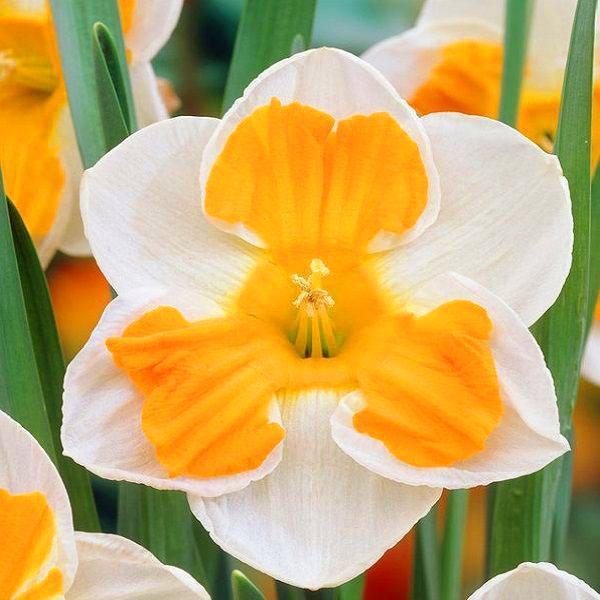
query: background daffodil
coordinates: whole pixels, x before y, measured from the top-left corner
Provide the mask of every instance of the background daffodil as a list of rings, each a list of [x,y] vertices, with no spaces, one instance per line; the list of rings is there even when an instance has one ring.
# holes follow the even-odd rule
[[[78,191],[82,168],[69,111],[56,39],[48,2],[41,0],[0,0],[0,128],[2,132],[0,155],[6,192],[18,208],[37,247],[42,263],[46,266],[58,248],[69,254],[82,255],[89,254],[89,247],[85,238],[79,213]],[[140,126],[164,119],[167,115],[150,61],[167,40],[176,24],[181,8],[182,0],[120,0],[119,4],[129,61],[133,93]]]
[[[438,499],[442,488],[472,487],[534,472],[565,452],[569,445],[560,434],[553,383],[539,348],[527,328],[555,301],[569,269],[573,233],[568,190],[557,160],[511,128],[486,118],[443,114],[419,118],[377,70],[358,58],[339,50],[321,49],[294,55],[262,73],[222,119],[179,118],[157,123],[131,136],[85,174],[82,187],[82,214],[93,253],[117,294],[88,343],[67,370],[62,437],[65,453],[103,477],[186,491],[192,509],[216,542],[233,555],[281,580],[309,588],[336,585],[360,573],[408,531]]]
[[[145,549],[131,541],[116,535],[74,532],[68,496],[57,470],[35,439],[17,423],[0,411],[0,538],[0,597],[9,600],[30,600],[56,598],[75,600],[106,598],[117,600],[208,599],[208,594],[190,575],[178,568],[164,565]]]
[[[498,114],[502,71],[505,0],[426,0],[416,25],[402,34],[380,42],[365,52],[363,57],[386,75],[399,92],[421,114],[444,111],[453,111],[496,118]],[[575,8],[577,0],[545,0],[534,3],[517,128],[547,151],[552,150],[558,119],[561,92]],[[594,105],[592,162],[597,163],[599,147],[600,123],[597,105],[600,97],[596,83],[593,96]]]
[[[521,564],[511,571],[498,575],[490,580],[470,596],[467,600],[597,600],[600,595],[583,581],[549,563],[527,563]]]

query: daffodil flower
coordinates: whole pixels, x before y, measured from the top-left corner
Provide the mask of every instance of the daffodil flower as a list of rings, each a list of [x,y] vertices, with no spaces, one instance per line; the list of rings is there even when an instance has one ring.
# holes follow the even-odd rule
[[[513,570],[497,575],[470,596],[467,600],[600,600],[600,595],[582,580],[564,571],[558,569],[552,563],[531,563],[527,562],[521,564]]]
[[[18,208],[35,243],[42,263],[46,265],[58,249],[75,255],[89,254],[89,247],[85,239],[79,214],[78,191],[82,168],[67,102],[67,98],[49,4],[43,0],[0,0],[0,157],[7,194]],[[168,39],[178,19],[182,0],[120,0],[119,4],[129,58],[133,92],[140,124],[144,125],[166,118],[167,114],[160,96],[150,60]]]
[[[166,600],[207,600],[209,596],[201,585],[183,570],[163,564],[147,550],[131,541],[116,535],[74,532],[70,505],[66,490],[55,467],[36,440],[21,426],[0,410],[0,540],[0,597],[5,600],[35,600],[61,598],[69,600],[86,600],[103,598],[109,600]]]
[[[420,114],[443,111],[453,111],[496,118],[498,116],[503,55],[503,37],[505,0],[426,0],[415,27],[399,35],[380,42],[365,53],[363,58],[379,69]],[[542,0],[534,4],[517,128],[546,150],[551,152],[556,131],[562,87],[576,0]],[[594,90],[593,149],[593,165],[598,161],[600,134],[600,86],[595,82]]]
[[[597,303],[595,310],[591,328],[590,330],[582,363],[582,369],[581,374],[585,379],[596,386],[600,386],[600,303]]]
[[[571,265],[572,227],[568,189],[557,160],[511,128],[489,119],[459,115],[417,116],[379,72],[360,59],[336,49],[320,49],[294,55],[262,73],[222,119],[183,117],[157,123],[132,135],[83,176],[81,204],[86,231],[98,264],[118,294],[66,374],[62,439],[67,454],[100,476],[186,491],[193,511],[218,544],[233,555],[283,581],[310,588],[336,585],[359,574],[395,543],[436,503],[442,489],[475,486],[534,472],[567,450],[568,444],[560,434],[553,383],[539,348],[527,329],[555,300]]]

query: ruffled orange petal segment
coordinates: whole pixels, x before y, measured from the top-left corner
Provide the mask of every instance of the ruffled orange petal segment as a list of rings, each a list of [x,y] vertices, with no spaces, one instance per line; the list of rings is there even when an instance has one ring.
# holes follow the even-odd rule
[[[273,361],[273,354],[281,351],[272,332],[263,332],[264,325],[250,317],[212,319],[190,323],[174,307],[159,307],[138,319],[125,330],[122,337],[107,339],[107,345],[117,365],[126,372],[143,395],[142,429],[156,450],[157,458],[168,470],[171,477],[182,475],[207,478],[231,475],[258,468],[284,437],[284,430],[279,424],[270,422],[269,409],[279,385],[273,378],[279,364]]]
[[[53,513],[44,495],[39,492],[20,494],[12,494],[6,490],[0,488],[0,577],[0,598],[20,600],[40,600],[58,597],[63,591],[62,573],[56,568],[44,569],[51,556],[56,538],[56,526]]]
[[[423,316],[405,313],[392,317],[377,331],[369,332],[369,337],[362,340],[364,357],[358,368],[358,381],[367,405],[352,417],[355,430],[381,441],[396,458],[413,466],[424,467],[447,466],[482,451],[487,438],[499,423],[503,413],[503,408],[495,366],[489,343],[492,332],[492,324],[484,308],[468,301],[457,300],[442,305]]]
[[[212,168],[206,187],[205,208],[207,215],[231,225],[241,223],[280,257],[300,252],[304,255],[322,256],[335,251],[363,252],[380,231],[401,234],[415,225],[427,204],[428,181],[418,146],[388,113],[355,116],[339,121],[326,113],[296,102],[286,105],[273,98],[270,104],[257,109],[238,124]]]
[[[19,210],[34,241],[39,241],[50,229],[54,221],[65,182],[65,175],[59,156],[60,151],[56,137],[56,126],[61,112],[66,106],[66,98],[63,91],[58,90],[51,95],[19,86],[14,87],[10,90],[4,90],[0,82],[0,130],[2,134],[0,141],[0,158],[7,193]]]
[[[503,55],[502,46],[498,44],[474,40],[462,40],[442,47],[440,59],[429,74],[427,79],[414,93],[409,102],[420,114],[445,111],[459,112],[467,114],[496,117],[499,103],[500,91],[499,87],[502,71]]]

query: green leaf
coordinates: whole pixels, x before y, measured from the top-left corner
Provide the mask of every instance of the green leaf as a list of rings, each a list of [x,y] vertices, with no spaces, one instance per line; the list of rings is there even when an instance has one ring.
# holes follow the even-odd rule
[[[90,167],[114,145],[122,131],[117,127],[121,119],[127,125],[133,117],[133,106],[118,7],[116,0],[105,0],[94,2],[51,0],[52,13],[58,37],[62,68],[66,81],[70,107],[83,163],[86,168]],[[127,106],[127,110],[112,111],[110,99],[116,96],[120,107]],[[105,68],[101,66],[100,58],[106,63]],[[120,81],[116,83],[117,72],[120,76]],[[96,23],[102,23],[100,27],[94,27]],[[102,50],[99,55],[98,45]]]
[[[264,600],[264,596],[256,586],[239,570],[234,570],[231,574],[231,584],[234,600]]]
[[[337,588],[337,596],[338,600],[361,600],[363,593],[365,581],[365,575],[362,574],[342,585]]]
[[[34,436],[52,460],[56,463],[56,453],[50,428],[28,320],[27,307],[22,287],[18,260],[12,231],[8,205],[0,171],[0,272],[2,276],[2,290],[0,294],[0,408],[14,418]]]
[[[304,590],[295,587],[279,581],[275,581],[277,593],[278,600],[305,600]]]
[[[435,505],[427,515],[420,520],[416,527],[416,541],[415,545],[412,590],[412,600],[438,600],[440,596],[439,557],[439,549],[437,531],[437,508]]]
[[[98,95],[97,104],[100,108],[102,128],[101,134],[104,140],[104,145],[107,151],[116,146],[135,130],[135,120],[132,116],[127,105],[127,100],[123,95],[124,79],[115,56],[116,50],[113,37],[102,23],[95,23],[93,27],[93,36],[94,61]]]
[[[9,203],[9,212],[23,296],[25,303],[27,318],[38,374],[53,440],[53,445],[57,452],[57,466],[69,495],[72,507],[75,529],[82,531],[99,531],[99,522],[89,478],[87,471],[62,454],[62,447],[60,436],[62,417],[61,407],[65,367],[46,280],[33,243],[18,212],[12,203]]]
[[[579,0],[574,22],[564,83],[555,149],[570,187],[575,231],[572,267],[564,287],[555,304],[533,328],[555,381],[562,434],[570,437],[572,414],[577,392],[581,357],[587,332],[589,285],[591,219],[590,204],[590,149],[594,31],[596,0]],[[507,571],[524,561],[543,561],[549,559],[557,495],[563,459],[559,459],[544,469],[529,476],[498,484],[493,513],[490,574]]]
[[[158,558],[166,564],[175,565],[185,570],[207,587],[207,577],[194,540],[193,523],[194,518],[191,513],[185,495],[181,492],[158,490],[133,483],[121,483],[119,489],[118,524],[118,533],[133,540],[147,548]]]
[[[533,4],[531,0],[507,0],[506,9],[504,43],[504,52],[499,115],[499,120],[514,127],[517,121],[524,66],[526,56],[527,42]]]
[[[244,89],[255,77],[272,64],[289,56],[300,49],[308,48],[311,42],[316,0],[246,0],[241,17],[226,86],[223,105],[224,113],[238,97],[242,96]]]
[[[469,491],[465,490],[451,490],[447,492],[447,499],[444,531],[442,544],[441,561],[441,600],[459,600],[461,589],[461,578],[462,556],[464,541],[464,534],[467,514]]]

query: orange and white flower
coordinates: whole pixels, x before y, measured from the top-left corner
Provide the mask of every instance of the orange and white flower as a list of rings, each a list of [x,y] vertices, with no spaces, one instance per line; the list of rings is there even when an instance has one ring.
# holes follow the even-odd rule
[[[426,0],[415,27],[399,35],[380,42],[364,54],[364,59],[377,67],[420,114],[444,111],[452,111],[498,118],[503,52],[503,39],[505,0]],[[547,151],[552,148],[556,130],[562,87],[576,0],[538,0],[534,5],[520,109],[517,128]],[[594,89],[593,160],[596,165],[600,149],[600,87],[597,82]]]
[[[0,539],[0,597],[7,600],[31,600],[57,598],[76,600],[95,598],[139,600],[160,599],[208,600],[209,596],[201,585],[182,569],[164,565],[148,551],[131,541],[116,535],[74,532],[70,505],[67,493],[56,469],[37,441],[21,426],[0,410]]]
[[[76,255],[89,254],[89,247],[85,239],[79,213],[78,191],[82,168],[67,102],[67,97],[61,70],[59,54],[48,2],[44,0],[0,0],[0,161],[7,193],[19,210],[37,247],[42,263],[46,266],[57,249]],[[178,19],[182,0],[120,0],[119,5],[129,58],[133,92],[140,126],[168,117],[149,61],[168,39]]]
[[[583,581],[549,563],[526,563],[521,564],[513,570],[496,576],[471,595],[468,600],[600,600],[600,595]]]
[[[222,119],[183,117],[157,123],[132,135],[83,176],[82,214],[95,258],[117,294],[87,344],[69,367],[65,381],[63,439],[66,454],[101,476],[186,491],[193,511],[223,549],[276,578],[310,589],[340,584],[367,568],[414,525],[438,499],[442,489],[476,486],[533,472],[565,452],[569,445],[560,434],[553,383],[539,348],[527,329],[555,300],[571,265],[572,227],[568,189],[557,159],[505,125],[485,118],[449,114],[419,118],[376,70],[362,60],[336,49],[318,49],[294,55],[262,73]]]

